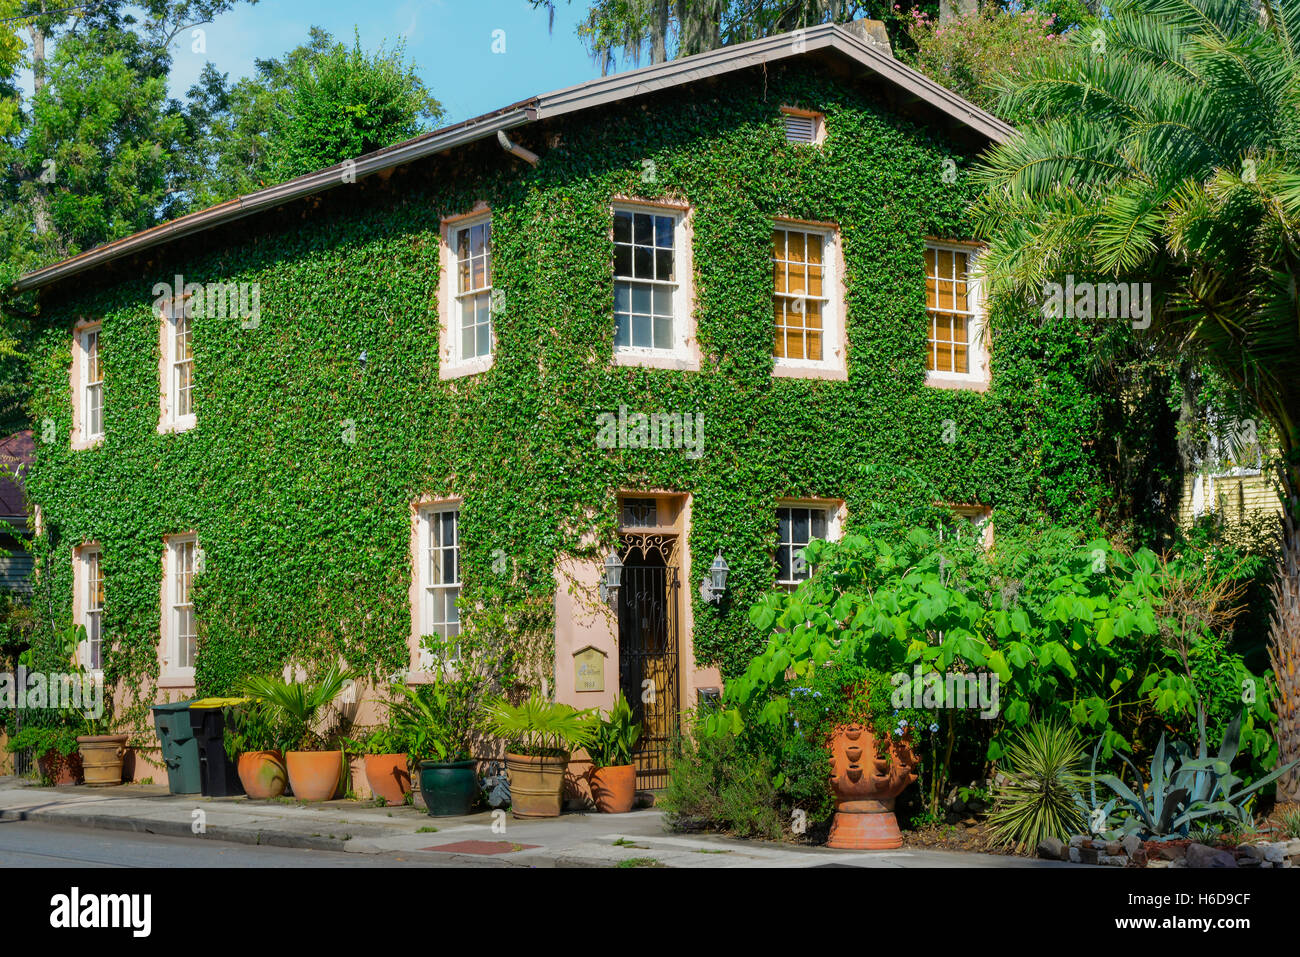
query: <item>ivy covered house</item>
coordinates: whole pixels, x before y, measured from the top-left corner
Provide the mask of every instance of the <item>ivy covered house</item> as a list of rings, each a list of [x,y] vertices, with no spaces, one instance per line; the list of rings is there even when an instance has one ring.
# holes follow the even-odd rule
[[[801,579],[800,546],[941,503],[990,529],[1093,513],[1101,490],[1087,440],[1098,419],[1071,330],[1040,327],[1010,305],[986,302],[970,269],[979,246],[967,218],[970,160],[1008,127],[893,59],[879,25],[864,20],[755,41],[550,93],[175,221],[22,277],[18,289],[38,294],[44,323],[36,367],[37,448],[28,493],[41,509],[38,579],[56,611],[88,626],[83,658],[117,689],[117,713],[149,756],[148,703],[229,689],[243,676],[342,658],[376,677],[424,681],[434,664],[422,636],[453,637],[464,655],[505,648],[508,677],[580,706],[608,706],[621,686],[643,714],[642,784],[659,783],[674,722],[759,650],[746,610],[764,590]],[[703,585],[719,555],[729,570],[721,593]]]

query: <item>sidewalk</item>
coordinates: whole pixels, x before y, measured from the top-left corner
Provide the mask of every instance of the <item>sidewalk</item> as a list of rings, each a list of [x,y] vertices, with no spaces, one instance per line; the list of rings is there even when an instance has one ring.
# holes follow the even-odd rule
[[[483,865],[538,867],[575,866],[760,867],[856,866],[863,867],[1069,867],[1073,865],[1011,857],[904,848],[892,851],[858,852],[740,840],[713,835],[668,833],[664,829],[662,812],[650,808],[621,815],[570,812],[557,819],[518,821],[509,815],[486,812],[463,817],[433,818],[414,807],[379,808],[342,800],[302,806],[291,799],[274,801],[170,795],[164,786],[130,785],[106,789],[37,787],[25,780],[0,777],[0,821],[20,820],[231,842],[369,854],[398,853]]]

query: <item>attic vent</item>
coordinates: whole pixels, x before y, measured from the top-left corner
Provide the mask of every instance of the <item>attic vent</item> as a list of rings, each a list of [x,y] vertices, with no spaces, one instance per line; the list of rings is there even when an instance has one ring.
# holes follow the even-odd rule
[[[785,134],[788,142],[809,145],[817,144],[821,138],[821,114],[791,108],[783,107]]]

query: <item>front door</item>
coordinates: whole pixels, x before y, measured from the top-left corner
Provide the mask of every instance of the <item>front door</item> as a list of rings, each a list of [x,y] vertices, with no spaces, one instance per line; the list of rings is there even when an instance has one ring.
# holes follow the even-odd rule
[[[677,626],[678,578],[676,566],[665,563],[662,550],[629,543],[624,549],[622,586],[618,598],[620,688],[634,711],[642,733],[633,759],[637,769],[637,788],[645,790],[666,787],[670,753],[676,733],[679,707]]]

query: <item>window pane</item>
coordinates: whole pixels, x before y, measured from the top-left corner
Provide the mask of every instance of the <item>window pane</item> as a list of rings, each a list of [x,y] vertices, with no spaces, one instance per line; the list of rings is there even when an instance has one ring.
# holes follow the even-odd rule
[[[635,246],[633,252],[634,270],[633,274],[636,278],[649,279],[654,279],[654,267],[653,250],[647,247]]]
[[[616,246],[615,253],[615,274],[619,276],[632,276],[632,246]]]
[[[614,239],[616,243],[630,243],[632,240],[632,217],[630,213],[621,211],[616,211],[614,215]]]
[[[656,216],[655,221],[656,234],[654,244],[662,248],[671,249],[674,245],[674,221],[672,217],[666,216]]]
[[[639,245],[650,246],[654,244],[654,232],[653,215],[637,212],[634,216],[634,242]]]
[[[653,348],[667,350],[671,349],[673,344],[672,327],[672,322],[670,318],[657,317],[653,320],[654,332]]]
[[[803,508],[792,509],[792,528],[791,541],[800,545],[805,544],[809,541],[809,517],[808,510]]]

